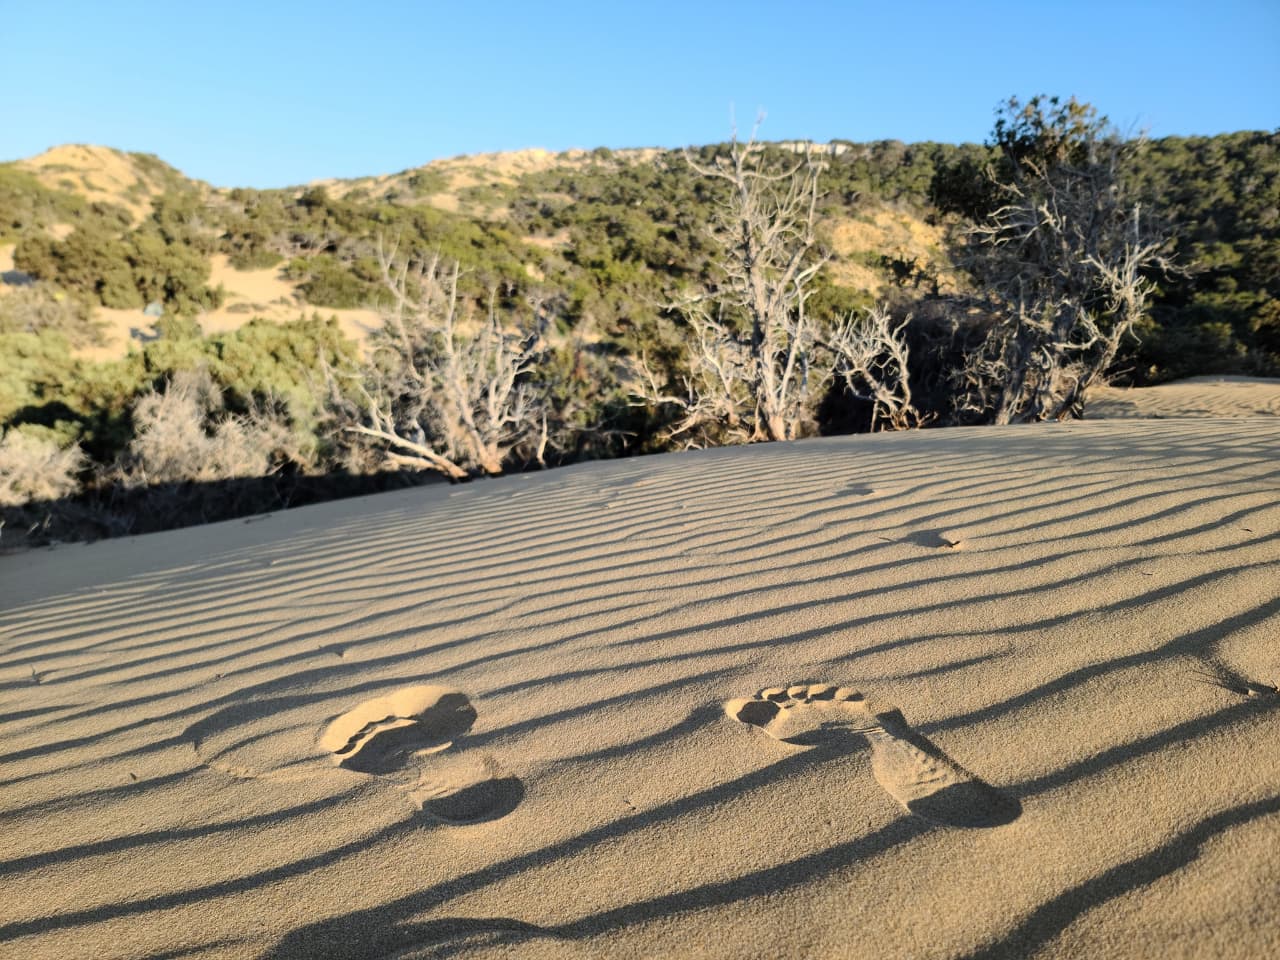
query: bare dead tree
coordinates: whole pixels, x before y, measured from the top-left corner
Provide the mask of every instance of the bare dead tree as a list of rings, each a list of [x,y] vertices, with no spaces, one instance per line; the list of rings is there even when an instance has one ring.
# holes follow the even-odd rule
[[[379,239],[377,252],[384,283],[393,300],[384,314],[384,328],[374,340],[372,361],[359,376],[348,376],[345,390],[331,373],[330,393],[344,431],[376,442],[389,466],[435,471],[455,480],[478,474],[499,475],[513,454],[542,463],[549,439],[550,406],[528,377],[540,355],[541,330],[510,332],[502,326],[492,293],[488,316],[477,322],[465,317],[458,290],[459,265],[436,254],[424,258],[400,257],[397,244],[386,250]]]
[[[1011,120],[997,123],[997,131],[1020,149],[1008,159],[1008,180],[997,185],[999,206],[969,232],[966,263],[983,292],[977,303],[988,324],[984,337],[957,373],[958,410],[1002,423],[1064,419],[1080,415],[1089,387],[1103,382],[1123,343],[1143,317],[1154,285],[1148,278],[1153,271],[1170,269],[1166,238],[1125,190],[1122,171],[1140,145],[1094,119],[1092,108],[1072,102],[1044,118],[1037,99],[1025,107],[1011,100]],[[1038,138],[1040,150],[1029,148]]]
[[[886,308],[877,305],[862,315],[849,317],[828,336],[826,343],[835,358],[835,373],[850,395],[872,403],[871,431],[875,432],[878,423],[886,423],[889,429],[900,430],[919,427],[924,419],[913,403],[909,374],[910,353],[905,334],[910,315],[895,324]]]
[[[688,320],[688,370],[679,385],[663,384],[642,358],[642,400],[672,407],[678,412],[667,436],[693,446],[705,443],[793,439],[801,434],[810,419],[819,388],[830,378],[830,365],[814,365],[817,328],[806,310],[812,282],[825,261],[817,249],[815,229],[821,162],[807,148],[799,161],[785,167],[769,166],[754,131],[745,144],[733,136],[728,153],[705,165],[686,153],[686,161],[695,172],[728,188],[713,218],[710,237],[719,250],[717,284],[673,305]]]

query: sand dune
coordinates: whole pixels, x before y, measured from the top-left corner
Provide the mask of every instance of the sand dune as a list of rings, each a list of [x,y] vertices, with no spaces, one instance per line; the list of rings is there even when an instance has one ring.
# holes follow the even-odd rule
[[[1266,957],[1280,949],[1280,419],[1112,421],[839,438],[593,464],[454,487],[442,485],[147,537],[0,557],[0,837],[0,955],[16,957],[878,957]]]
[[[88,201],[109,203],[124,208],[136,222],[149,214],[151,198],[165,190],[167,186],[162,176],[136,154],[130,154],[107,147],[82,144],[64,144],[52,148],[36,156],[16,161],[14,165],[31,173],[46,187],[78,193]],[[195,180],[196,187],[205,186]]]
[[[1233,418],[1259,416],[1280,416],[1280,380],[1231,376],[1202,376],[1146,388],[1105,388],[1091,392],[1086,414],[1088,419],[1197,417]]]

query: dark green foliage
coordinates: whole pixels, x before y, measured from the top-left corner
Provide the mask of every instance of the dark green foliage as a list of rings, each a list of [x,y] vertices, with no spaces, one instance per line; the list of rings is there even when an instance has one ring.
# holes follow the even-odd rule
[[[180,314],[165,314],[156,320],[153,325],[158,338],[164,340],[189,340],[201,338],[203,332],[198,321],[193,317]]]
[[[836,285],[820,276],[814,286],[815,288],[807,303],[807,308],[813,315],[828,319],[840,319],[869,309],[874,303],[874,298],[867,292]]]
[[[131,234],[129,259],[132,267],[134,285],[143,303],[161,302],[167,311],[180,314],[215,308],[221,304],[223,297],[222,290],[207,287],[210,269],[208,260],[190,245],[166,242],[162,234],[145,227]]]
[[[15,264],[19,269],[108,307],[141,309],[144,305],[143,296],[135,284],[130,245],[113,232],[109,224],[95,217],[80,224],[64,240],[58,241],[41,234],[31,235],[18,244],[14,256]]]
[[[251,398],[279,397],[287,399],[295,420],[313,425],[318,414],[319,399],[323,394],[323,367],[342,368],[353,362],[356,355],[355,345],[345,338],[333,317],[325,318],[313,313],[284,325],[256,319],[232,332],[210,338],[217,359],[210,364],[211,373],[228,394],[228,405],[237,410],[246,409]]]
[[[78,364],[71,356],[71,345],[65,336],[57,332],[34,333],[28,332],[0,333],[0,423],[8,422],[16,411],[61,393],[65,385],[73,381]]]
[[[449,180],[445,175],[437,171],[420,168],[409,173],[406,180],[408,186],[414,196],[424,196],[442,192],[448,188]]]
[[[1135,378],[1146,383],[1202,373],[1238,373],[1280,376],[1280,346],[1277,342],[1276,317],[1280,310],[1280,133],[1245,132],[1209,137],[1170,137],[1148,143],[1136,180],[1149,199],[1153,216],[1158,216],[1173,227],[1176,255],[1184,271],[1162,281],[1154,312],[1155,322],[1134,354]]]
[[[206,287],[210,269],[208,259],[176,228],[166,235],[166,227],[149,221],[121,237],[108,217],[96,216],[84,220],[61,242],[39,232],[28,236],[15,248],[14,263],[20,269],[91,301],[113,309],[140,309],[152,300],[162,302],[170,312],[189,312],[218,306],[222,298],[221,292]]]
[[[328,253],[308,258],[297,258],[286,267],[285,276],[290,279],[303,281],[299,289],[311,305],[335,308],[360,308],[373,304],[381,292],[376,262],[364,257],[350,265],[344,264]]]
[[[1033,96],[1024,103],[1013,97],[999,106],[990,145],[1000,150],[998,162],[1004,178],[1017,179],[1024,169],[1080,165],[1088,161],[1089,144],[1108,135],[1109,123],[1106,117],[1098,115],[1096,108],[1073,97],[1064,102],[1056,96]]]
[[[930,203],[939,213],[956,215],[968,221],[976,221],[989,214],[992,194],[991,168],[996,156],[996,149],[987,145],[966,144],[941,154],[929,185],[928,198]]]
[[[354,344],[344,338],[335,320],[312,316],[281,325],[256,319],[231,332],[202,336],[184,320],[162,320],[157,326],[169,325],[162,336],[120,360],[96,363],[73,357],[70,343],[59,332],[0,334],[0,426],[34,423],[55,426],[84,443],[92,456],[103,462],[110,460],[128,440],[127,408],[135,397],[175,372],[206,367],[233,410],[245,411],[255,399],[272,397],[286,400],[296,421],[314,425],[318,415],[323,380],[322,365],[347,366],[356,354]]]
[[[173,191],[154,197],[151,202],[152,210],[146,226],[168,245],[188,248],[202,257],[206,257],[217,249],[216,231],[208,226],[210,216],[203,198],[191,191]]]
[[[899,141],[879,141],[868,144],[843,144],[847,149],[831,158],[823,186],[827,193],[828,203],[848,208],[861,199],[906,203],[919,208],[927,202],[930,188],[938,165],[951,162],[953,155],[964,148],[932,143],[905,144]]]
[[[238,269],[255,269],[273,266],[282,260],[286,246],[285,235],[287,224],[286,206],[282,195],[275,191],[267,192],[238,188],[228,192],[226,207],[220,210],[223,233],[220,239],[220,247],[229,257],[232,266]]]
[[[1104,137],[1108,126],[1107,118],[1099,116],[1093,106],[1071,98],[1064,102],[1057,97],[1033,96],[1024,103],[1015,97],[998,105],[992,136],[984,146],[937,147],[936,162],[927,187],[929,200],[940,212],[956,214],[969,221],[982,221],[1004,200],[998,184],[1021,184],[1039,170],[1052,169],[1061,165],[1080,166],[1087,161],[1087,144]]]

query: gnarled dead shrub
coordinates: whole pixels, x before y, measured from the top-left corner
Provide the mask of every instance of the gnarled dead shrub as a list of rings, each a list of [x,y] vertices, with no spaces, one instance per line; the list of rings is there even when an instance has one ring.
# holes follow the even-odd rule
[[[436,255],[423,258],[399,257],[395,248],[385,252],[380,241],[378,251],[385,286],[394,300],[384,315],[385,327],[373,339],[373,358],[364,370],[340,383],[337,374],[330,377],[331,406],[341,432],[375,444],[386,464],[399,468],[436,471],[454,480],[481,474],[499,475],[511,459],[542,462],[549,439],[549,423],[557,418],[546,395],[532,375],[543,353],[540,330],[514,330],[505,326],[493,306],[484,320],[469,317],[459,296],[459,266]]]
[[[8,430],[0,441],[0,507],[18,507],[34,501],[51,501],[72,495],[79,490],[79,473],[83,469],[85,458],[79,446],[61,447],[52,440],[31,436],[17,430]]]
[[[206,371],[176,373],[162,392],[153,390],[137,400],[133,409],[134,435],[120,469],[120,480],[129,486],[212,481],[266,476],[279,470],[286,462],[305,463],[306,457],[281,410],[261,406],[244,415],[226,411],[221,393]]]

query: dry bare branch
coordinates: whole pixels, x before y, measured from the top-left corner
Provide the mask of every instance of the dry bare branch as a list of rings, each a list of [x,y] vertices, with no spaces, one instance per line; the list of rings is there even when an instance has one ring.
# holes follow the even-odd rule
[[[726,185],[728,194],[714,215],[710,238],[720,248],[718,284],[683,299],[678,305],[688,324],[688,370],[680,386],[658,384],[652,370],[642,363],[642,399],[652,405],[673,407],[675,416],[666,436],[688,445],[794,439],[809,425],[820,388],[830,380],[831,364],[814,363],[818,332],[806,310],[811,284],[825,260],[817,251],[815,229],[821,162],[807,150],[796,163],[771,169],[754,132],[745,143],[733,136],[728,153],[705,165],[686,153],[686,161],[696,173]]]
[[[53,441],[30,436],[17,430],[9,430],[0,437],[0,507],[19,507],[34,501],[53,501],[76,493],[80,487],[78,475],[84,466],[86,458],[77,444],[64,449]]]
[[[1063,419],[1080,415],[1088,388],[1103,381],[1124,341],[1143,317],[1153,288],[1149,275],[1172,267],[1164,253],[1166,240],[1122,188],[1121,169],[1140,145],[1111,132],[1089,139],[1077,161],[1022,159],[1012,182],[1001,185],[1005,203],[970,231],[968,265],[986,294],[981,306],[989,324],[980,346],[968,356],[956,379],[959,410],[1001,423]]]
[[[922,417],[914,405],[909,379],[909,349],[904,335],[910,316],[895,325],[884,306],[876,306],[861,316],[848,318],[829,335],[826,344],[836,358],[835,372],[849,393],[872,404],[871,431],[875,431],[879,422],[895,430],[910,429],[921,425]]]
[[[345,390],[331,371],[331,396],[345,432],[376,441],[384,451],[385,463],[400,468],[433,470],[455,480],[478,474],[500,475],[510,457],[519,453],[539,462],[547,445],[548,404],[528,376],[541,354],[541,330],[513,332],[504,329],[496,309],[496,291],[491,291],[489,315],[478,322],[464,316],[458,288],[460,266],[437,255],[418,258],[400,254],[398,242],[387,247],[380,238],[377,251],[384,284],[392,299],[384,314],[384,329],[374,343],[373,359],[360,376],[349,376]]]

